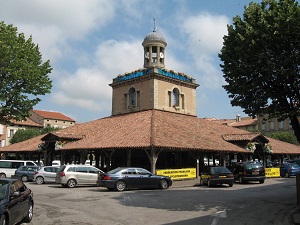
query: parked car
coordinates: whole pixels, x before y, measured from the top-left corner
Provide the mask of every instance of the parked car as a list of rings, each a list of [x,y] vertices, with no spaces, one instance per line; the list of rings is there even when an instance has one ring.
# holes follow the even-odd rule
[[[52,162],[52,166],[56,166],[60,167],[61,165],[61,161],[59,160],[53,160]]]
[[[147,170],[142,168],[128,167],[119,167],[104,174],[99,174],[97,182],[97,186],[101,187],[105,187],[109,190],[125,191],[125,189],[144,188],[156,188],[167,189],[172,185],[172,181],[170,177],[157,175],[153,174]]]
[[[98,174],[100,174],[104,173],[104,172],[97,168],[92,166],[86,165],[62,165],[58,170],[56,174],[55,182],[60,184],[64,187],[74,188],[77,185],[95,185],[96,187],[96,183],[98,178]]]
[[[0,178],[4,178],[6,177],[10,178],[20,166],[38,166],[35,161],[17,160],[0,160]]]
[[[290,162],[298,164],[300,167],[300,158],[299,160],[298,158],[293,160]]]
[[[284,177],[297,176],[295,175],[300,174],[300,166],[298,164],[294,163],[283,163],[276,166],[280,168],[280,176],[282,177]]]
[[[92,165],[90,160],[86,160],[85,163],[85,165],[89,165],[96,166],[96,161],[92,161]]]
[[[210,187],[214,185],[223,184],[228,184],[230,188],[231,187],[232,187],[234,182],[234,178],[233,174],[228,168],[219,166],[221,167],[206,167],[204,173],[201,174],[200,179],[200,185],[202,185],[206,184]]]
[[[13,178],[20,179],[24,182],[31,181],[32,181],[35,173],[37,171],[42,167],[39,166],[21,166],[16,170],[14,176],[13,174]]]
[[[16,179],[6,178],[1,178],[0,181],[0,224],[12,225],[22,223],[28,223],[32,220],[33,214],[33,208],[34,204],[32,191],[20,180]]]
[[[55,183],[56,174],[59,168],[58,166],[45,166],[41,168],[39,169],[41,170],[36,171],[34,175],[33,180],[34,181],[38,184],[41,184],[51,182]]]
[[[231,168],[231,170],[234,176],[235,181],[239,181],[240,184],[245,183],[246,183],[249,181],[257,181],[260,183],[264,183],[265,179],[266,179],[265,172],[264,168],[261,162],[251,161],[249,162],[238,162],[234,164]]]

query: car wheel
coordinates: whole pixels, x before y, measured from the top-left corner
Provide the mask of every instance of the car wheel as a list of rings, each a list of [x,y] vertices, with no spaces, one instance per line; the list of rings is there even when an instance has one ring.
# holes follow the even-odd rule
[[[0,173],[0,178],[6,178],[6,174],[4,173]]]
[[[262,184],[264,183],[264,180],[259,180],[259,183]]]
[[[0,224],[1,225],[7,225],[8,223],[8,222],[5,215],[1,215]]]
[[[202,178],[200,178],[200,186],[203,186],[204,184]]]
[[[76,186],[76,180],[72,179],[71,179],[69,180],[68,181],[66,185],[68,186],[66,187],[73,188]]]
[[[36,183],[39,184],[43,184],[44,182],[44,178],[39,176],[40,177],[36,177]]]
[[[230,182],[229,185],[229,187],[232,187],[233,186],[233,182]]]
[[[29,179],[27,175],[23,175],[21,178],[22,181],[24,182],[28,182],[29,180]]]
[[[244,183],[244,181],[241,175],[239,178],[239,183],[242,184]]]
[[[169,186],[167,181],[164,179],[163,178],[160,182],[160,185],[159,185],[161,189],[168,189]]]
[[[32,221],[33,213],[33,206],[32,202],[30,202],[26,217],[21,221],[24,223],[30,223],[31,219]]]
[[[116,189],[118,191],[124,191],[126,188],[126,183],[122,180],[120,180],[116,182],[115,190]]]

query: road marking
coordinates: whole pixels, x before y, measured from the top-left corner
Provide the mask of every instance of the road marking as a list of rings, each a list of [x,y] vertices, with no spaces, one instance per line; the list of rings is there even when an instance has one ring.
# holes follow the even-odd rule
[[[214,216],[214,218],[211,225],[217,225],[218,222],[220,218],[227,218],[226,211],[219,211],[215,213],[216,214],[211,215],[213,218]]]

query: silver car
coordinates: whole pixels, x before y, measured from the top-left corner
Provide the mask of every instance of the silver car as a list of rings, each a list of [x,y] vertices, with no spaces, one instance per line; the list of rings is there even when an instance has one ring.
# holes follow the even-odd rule
[[[36,171],[34,176],[33,179],[37,184],[41,184],[51,182],[55,183],[56,173],[59,168],[58,166],[45,166],[40,169],[41,170]]]
[[[86,165],[64,165],[59,168],[59,169],[56,174],[56,177],[55,182],[60,184],[64,187],[74,188],[77,185],[92,185],[96,186],[97,179],[99,174],[104,173],[104,172],[97,168],[92,166]]]

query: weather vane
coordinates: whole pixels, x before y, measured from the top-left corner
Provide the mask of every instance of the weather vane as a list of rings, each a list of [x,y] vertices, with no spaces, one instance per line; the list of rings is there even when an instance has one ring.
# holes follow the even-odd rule
[[[155,18],[153,18],[154,23],[153,32],[156,32],[157,28],[155,22]]]

